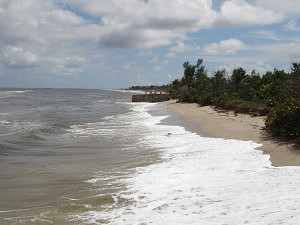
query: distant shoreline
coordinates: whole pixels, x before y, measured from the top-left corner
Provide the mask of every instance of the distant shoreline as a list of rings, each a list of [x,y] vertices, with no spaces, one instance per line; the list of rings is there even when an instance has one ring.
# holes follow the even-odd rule
[[[235,139],[247,141],[250,140],[263,145],[257,149],[262,150],[265,154],[269,154],[273,166],[300,166],[300,153],[299,149],[296,149],[293,144],[277,140],[271,137],[263,130],[265,116],[252,117],[247,114],[240,114],[236,115],[232,112],[222,111],[217,112],[209,106],[201,107],[197,104],[189,103],[177,103],[173,100],[162,103],[167,105],[169,111],[178,114],[192,122],[196,123],[202,131],[211,137],[230,139]]]
[[[132,93],[141,94],[146,92],[142,90],[136,90],[122,89],[113,89],[110,91],[124,92],[128,93]]]

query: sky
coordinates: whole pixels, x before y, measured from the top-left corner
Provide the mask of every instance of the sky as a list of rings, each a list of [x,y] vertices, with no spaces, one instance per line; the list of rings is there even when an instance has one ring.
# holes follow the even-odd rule
[[[88,88],[101,89],[124,88],[136,85],[163,85],[183,76],[183,62],[188,61],[192,64],[196,64],[197,59],[203,59],[206,68],[210,74],[219,69],[225,68],[229,74],[234,68],[243,67],[249,74],[254,69],[261,74],[276,68],[289,71],[291,63],[300,60],[300,0],[108,0],[0,0],[0,87],[49,88]]]

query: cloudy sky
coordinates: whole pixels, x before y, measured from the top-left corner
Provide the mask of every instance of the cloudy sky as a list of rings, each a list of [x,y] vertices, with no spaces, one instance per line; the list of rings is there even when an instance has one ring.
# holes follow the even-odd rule
[[[300,0],[0,0],[0,87],[54,87],[77,88],[99,88],[103,89],[118,88],[125,88],[132,85],[165,84],[182,76],[182,62],[189,61],[194,64],[198,58],[203,58],[205,66],[210,72],[220,68],[225,68],[229,71],[237,67],[241,66],[249,72],[254,69],[261,73],[274,68],[289,70],[291,62],[300,59]]]

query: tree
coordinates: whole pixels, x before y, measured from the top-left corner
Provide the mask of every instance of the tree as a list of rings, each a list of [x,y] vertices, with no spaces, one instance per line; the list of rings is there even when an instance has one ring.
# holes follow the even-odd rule
[[[224,69],[222,70],[218,70],[214,72],[214,75],[212,79],[213,89],[213,90],[216,96],[217,95],[218,95],[224,92],[226,83],[226,77],[225,79],[226,74],[226,70]]]
[[[197,63],[195,68],[196,70],[194,75],[196,80],[200,81],[204,79],[206,76],[207,78],[207,71],[205,71],[205,66],[203,64],[203,59],[199,59],[198,58]]]
[[[297,99],[295,98],[291,99],[288,99],[284,101],[280,102],[273,108],[272,109],[268,116],[266,120],[266,128],[272,133],[277,136],[283,137],[286,138],[296,138],[300,136],[300,98]]]
[[[242,81],[245,77],[246,79],[246,72],[243,68],[239,67],[239,68],[234,69],[232,73],[231,79],[235,93],[236,92],[239,90],[239,85]]]
[[[182,81],[186,84],[190,86],[193,81],[195,72],[195,67],[197,66],[192,65],[187,61],[183,64],[184,70],[184,77]]]
[[[226,78],[226,70],[218,70],[214,72],[212,77],[207,76],[207,72],[204,67],[202,59],[198,59],[196,65],[192,65],[188,61],[183,64],[184,70],[184,75],[181,80],[176,80],[172,82],[170,90],[172,97],[184,102],[196,102],[202,106],[209,105],[216,107],[241,113],[251,113],[251,115],[268,115],[266,121],[266,127],[273,135],[289,138],[299,138],[300,133],[300,63],[291,63],[291,72],[287,73],[283,70],[274,69],[273,71],[269,71],[262,76],[253,70],[249,76],[242,67],[234,69],[230,78]]]
[[[292,73],[291,71],[291,73],[294,78],[300,78],[300,62],[295,62],[293,64],[292,62],[291,68]]]
[[[171,86],[169,91],[171,95],[172,98],[178,98],[178,97],[180,93],[179,94],[181,82],[177,79],[173,81],[170,86]]]

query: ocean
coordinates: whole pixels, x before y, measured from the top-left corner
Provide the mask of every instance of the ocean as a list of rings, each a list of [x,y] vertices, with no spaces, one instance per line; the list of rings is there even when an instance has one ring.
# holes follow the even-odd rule
[[[85,90],[73,89],[0,89],[0,224],[71,224],[170,225],[174,224],[233,225],[249,224],[253,225],[300,224],[300,167],[272,167],[268,156],[259,151],[259,144],[249,141],[229,140],[206,137],[199,132],[196,126],[175,115],[169,113],[165,105],[152,103],[131,103],[132,93],[123,91]]]

